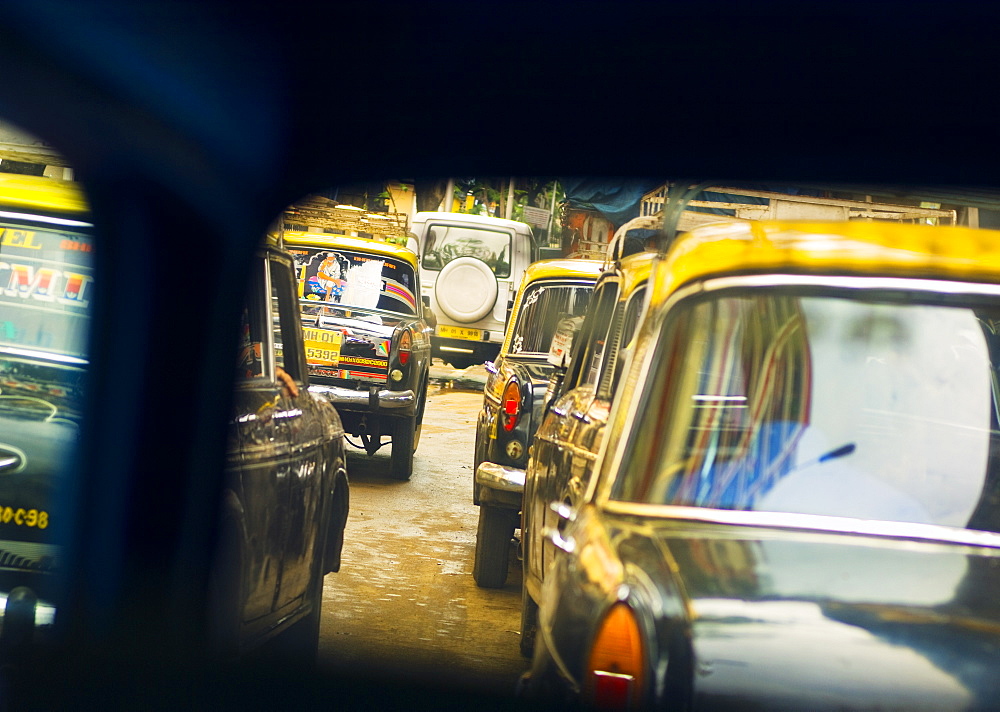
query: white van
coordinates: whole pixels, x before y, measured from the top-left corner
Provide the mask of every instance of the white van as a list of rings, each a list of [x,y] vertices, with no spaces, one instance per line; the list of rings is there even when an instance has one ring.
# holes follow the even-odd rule
[[[438,320],[432,342],[433,355],[460,369],[496,358],[503,340],[508,311],[526,267],[538,258],[538,250],[529,225],[517,221],[467,214],[443,212],[417,212],[412,220],[412,230],[419,244],[421,294],[429,297],[431,306]]]

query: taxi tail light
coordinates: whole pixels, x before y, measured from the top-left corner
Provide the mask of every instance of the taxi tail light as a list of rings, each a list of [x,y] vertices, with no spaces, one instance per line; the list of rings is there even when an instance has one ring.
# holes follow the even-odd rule
[[[519,384],[515,381],[510,381],[505,388],[502,397],[502,419],[504,430],[509,432],[517,425],[519,418],[521,406],[521,394]]]
[[[590,705],[597,709],[634,709],[639,707],[646,661],[639,623],[633,610],[626,604],[621,602],[614,605],[605,616],[599,628],[591,649],[584,681],[586,695]]]
[[[412,336],[409,329],[404,329],[400,337],[398,344],[398,353],[399,363],[402,365],[406,365],[410,359],[412,342]]]

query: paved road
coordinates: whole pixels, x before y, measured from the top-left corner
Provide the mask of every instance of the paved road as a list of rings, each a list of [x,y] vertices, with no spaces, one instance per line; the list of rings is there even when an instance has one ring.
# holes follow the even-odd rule
[[[362,673],[378,679],[409,680],[496,695],[511,695],[517,680],[530,664],[518,654],[521,574],[519,561],[512,555],[511,575],[504,590],[478,589],[471,576],[478,509],[471,501],[473,451],[476,415],[483,399],[480,392],[431,387],[412,480],[400,483],[386,478],[389,448],[370,458],[356,449],[348,460],[351,500],[341,572],[326,577],[319,657],[321,668],[342,673]]]

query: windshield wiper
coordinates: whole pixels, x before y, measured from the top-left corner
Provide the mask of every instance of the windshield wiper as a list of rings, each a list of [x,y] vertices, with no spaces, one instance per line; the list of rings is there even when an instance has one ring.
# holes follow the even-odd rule
[[[852,454],[856,449],[856,444],[852,442],[838,447],[825,453],[814,459],[804,462],[791,470],[785,475],[794,473],[815,465],[820,464]]]

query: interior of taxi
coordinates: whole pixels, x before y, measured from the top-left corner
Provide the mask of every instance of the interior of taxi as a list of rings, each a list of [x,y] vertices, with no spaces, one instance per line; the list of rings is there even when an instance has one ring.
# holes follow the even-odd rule
[[[309,193],[350,180],[457,175],[633,175],[893,186],[894,192],[928,184],[1000,190],[997,144],[983,68],[996,65],[995,19],[985,4],[931,3],[822,8],[780,2],[744,3],[415,3],[221,2],[24,0],[0,6],[0,117],[40,137],[66,155],[92,206],[96,284],[91,301],[91,361],[75,481],[65,493],[73,516],[61,524],[70,543],[63,584],[66,606],[64,646],[5,694],[4,704],[17,709],[88,708],[126,699],[134,706],[240,708],[249,704],[300,707],[315,700],[418,709],[471,705],[462,695],[413,696],[405,685],[366,686],[300,671],[219,671],[191,654],[203,636],[204,609],[241,300],[254,251],[279,211]]]

